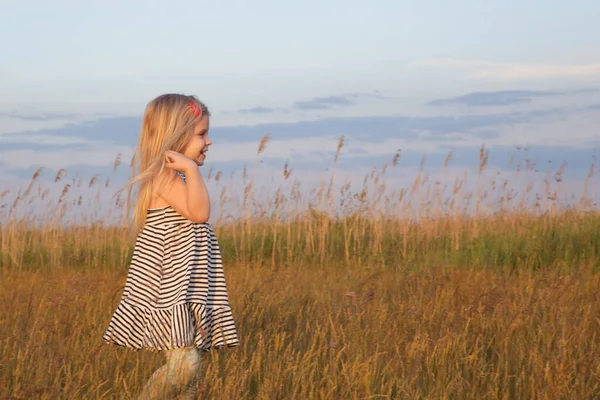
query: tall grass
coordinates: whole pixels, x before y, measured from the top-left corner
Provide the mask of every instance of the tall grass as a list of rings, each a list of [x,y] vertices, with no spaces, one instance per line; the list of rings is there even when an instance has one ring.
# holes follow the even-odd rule
[[[594,166],[585,179],[583,195],[565,206],[564,165],[540,182],[524,179],[508,183],[486,173],[489,153],[482,147],[476,176],[447,182],[422,172],[405,188],[390,187],[389,171],[400,166],[400,152],[366,176],[361,188],[340,180],[336,167],[345,142],[341,138],[329,173],[315,190],[306,191],[288,163],[282,169],[281,186],[272,192],[260,192],[256,178],[244,170],[242,189],[224,183],[222,171],[208,171],[205,178],[218,187],[212,221],[222,248],[229,293],[242,343],[239,348],[212,352],[204,357],[198,398],[241,399],[341,399],[360,398],[429,399],[600,398],[600,314],[598,265],[600,220],[591,195]],[[77,179],[64,183],[69,171],[60,170],[54,180],[65,184],[55,198],[39,183],[39,170],[22,193],[0,188],[0,304],[0,399],[109,399],[133,397],[163,359],[161,355],[128,352],[99,342],[123,286],[132,247],[123,225],[111,223],[123,217],[123,202],[118,199],[100,213],[101,191],[110,189],[111,182],[97,176],[87,183]],[[93,200],[79,197],[76,188],[98,188]],[[516,174],[529,174],[536,167],[527,162],[516,166]],[[23,211],[32,205],[45,211],[34,216]],[[258,156],[268,145],[268,136],[259,145]],[[451,158],[449,154],[441,169],[447,171]],[[67,214],[78,217],[66,224]]]
[[[397,168],[400,153],[365,177],[362,187],[352,190],[353,182],[336,182],[336,164],[344,143],[343,136],[339,142],[329,177],[324,177],[319,187],[306,192],[287,164],[283,168],[281,186],[272,192],[263,192],[255,186],[255,176],[249,177],[245,167],[242,175],[243,190],[238,190],[234,184],[227,186],[222,182],[222,172],[209,170],[205,178],[221,190],[214,198],[212,221],[228,261],[275,267],[287,266],[376,265],[399,268],[428,266],[436,260],[487,267],[539,268],[558,263],[566,264],[597,256],[598,220],[594,200],[588,194],[595,168],[591,166],[581,198],[567,206],[561,205],[559,197],[564,166],[552,175],[550,170],[544,182],[522,181],[523,187],[517,187],[507,180],[498,183],[496,175],[485,183],[484,172],[488,158],[487,150],[481,149],[477,175],[469,188],[468,176],[458,177],[452,182],[445,182],[420,172],[408,188],[390,188],[385,176],[391,168]],[[98,194],[88,201],[72,191],[83,183],[79,177],[64,185],[58,198],[48,196],[49,190],[38,183],[38,169],[24,193],[13,193],[13,199],[1,206],[0,267],[15,269],[63,268],[67,267],[112,269],[126,267],[131,251],[131,242],[126,235],[126,226],[111,223],[124,220],[124,201],[119,198],[105,206],[100,192],[110,190],[110,177],[104,184],[96,175],[87,183],[88,188],[98,187]],[[33,205],[44,210],[43,217],[29,215],[24,210]],[[526,159],[526,167],[517,164],[517,171],[531,172],[536,167]],[[269,139],[267,135],[259,144],[258,155],[267,147]],[[54,181],[59,183],[68,172],[61,168]],[[8,187],[0,196],[0,201],[11,192]],[[449,153],[442,168],[447,168],[451,158]],[[69,224],[65,224],[65,215],[72,215]],[[115,161],[114,171],[120,163],[120,155]]]

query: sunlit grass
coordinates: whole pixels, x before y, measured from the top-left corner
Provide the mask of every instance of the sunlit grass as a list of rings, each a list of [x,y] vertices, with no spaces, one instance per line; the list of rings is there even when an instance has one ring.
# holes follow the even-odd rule
[[[562,168],[539,187],[526,182],[523,188],[483,180],[488,155],[482,150],[479,172],[471,192],[458,180],[445,186],[420,174],[407,190],[386,188],[386,169],[397,167],[399,154],[369,176],[362,189],[351,191],[349,185],[335,182],[335,168],[319,189],[302,193],[289,165],[284,166],[282,186],[261,203],[257,202],[254,179],[246,176],[240,196],[223,184],[217,198],[214,226],[222,248],[230,300],[239,329],[241,346],[204,355],[199,399],[286,399],[421,398],[476,399],[595,398],[600,396],[600,303],[599,246],[600,218],[586,193],[571,207],[561,207],[558,201],[562,180]],[[114,399],[133,397],[163,360],[162,355],[127,351],[100,342],[121,293],[132,248],[123,226],[106,224],[101,218],[64,226],[64,214],[78,210],[87,201],[70,192],[77,184],[63,187],[58,203],[50,203],[36,175],[24,193],[2,192],[0,239],[0,399]],[[45,220],[24,216],[18,211],[36,201],[48,210]],[[123,212],[123,202],[118,202],[103,216],[106,220]],[[238,218],[221,212],[229,206],[243,211]],[[206,179],[221,180],[221,173],[210,171]],[[111,186],[98,178],[86,185]],[[63,180],[68,171],[60,171],[55,180]],[[268,145],[268,138],[261,142],[259,153]],[[334,165],[343,146],[341,139]]]

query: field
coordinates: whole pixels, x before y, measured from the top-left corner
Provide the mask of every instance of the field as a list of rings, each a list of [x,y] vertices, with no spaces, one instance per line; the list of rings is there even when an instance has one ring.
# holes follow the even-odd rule
[[[334,168],[319,190],[303,193],[288,166],[282,171],[283,186],[257,204],[253,177],[246,177],[242,197],[226,186],[212,196],[217,199],[215,229],[222,248],[229,295],[242,342],[240,347],[210,352],[203,357],[199,399],[584,399],[600,397],[600,276],[598,272],[600,249],[600,216],[586,193],[570,208],[557,202],[563,185],[562,168],[539,187],[525,182],[522,187],[483,180],[488,155],[483,148],[473,191],[458,180],[445,185],[420,174],[406,190],[386,188],[386,170],[398,168],[399,154],[369,176],[362,189],[351,191],[349,185],[336,181]],[[28,190],[14,194],[13,188],[0,189],[0,304],[0,399],[125,399],[134,397],[154,370],[164,362],[161,354],[136,353],[102,344],[100,340],[121,293],[132,248],[124,227],[82,218],[78,224],[60,225],[64,214],[86,208],[73,192],[77,185],[66,184],[59,199],[50,201],[35,175]],[[45,219],[31,219],[18,212],[31,203],[46,209]],[[220,212],[228,206],[245,211],[238,219]],[[120,200],[103,216],[107,220],[124,209]],[[586,180],[586,188],[593,183],[593,165]],[[58,183],[68,174],[64,170],[55,177]],[[342,138],[334,160],[335,165],[344,142]],[[95,178],[87,187],[105,184]],[[269,141],[267,137],[259,148],[259,154]],[[223,179],[211,171],[209,179]]]

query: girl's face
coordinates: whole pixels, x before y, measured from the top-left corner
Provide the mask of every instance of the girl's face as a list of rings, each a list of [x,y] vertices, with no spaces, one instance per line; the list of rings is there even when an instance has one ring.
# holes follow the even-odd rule
[[[209,119],[207,116],[203,116],[196,124],[194,129],[194,133],[187,145],[183,154],[194,161],[198,166],[202,166],[206,157],[206,152],[212,143],[208,137],[209,125]]]

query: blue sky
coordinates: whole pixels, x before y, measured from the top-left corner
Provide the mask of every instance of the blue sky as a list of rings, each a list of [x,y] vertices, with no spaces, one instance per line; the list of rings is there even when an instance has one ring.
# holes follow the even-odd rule
[[[218,2],[197,1],[1,2],[0,24],[5,39],[0,42],[0,181],[12,187],[24,184],[39,165],[48,167],[48,180],[61,166],[89,176],[110,171],[116,153],[129,154],[136,142],[140,116],[147,101],[164,92],[195,93],[211,107],[213,148],[208,159],[218,168],[234,170],[254,161],[258,139],[269,132],[273,139],[264,155],[265,174],[275,171],[288,159],[307,180],[329,163],[340,135],[348,136],[340,165],[352,180],[402,148],[404,174],[417,166],[423,153],[436,163],[453,149],[455,166],[473,169],[481,144],[490,147],[497,168],[503,169],[517,146],[529,146],[539,160],[566,161],[574,174],[582,174],[594,157],[600,119],[600,28],[600,3],[591,0],[565,1],[508,0],[492,2],[465,0],[443,1],[319,1],[283,2],[258,0]]]

